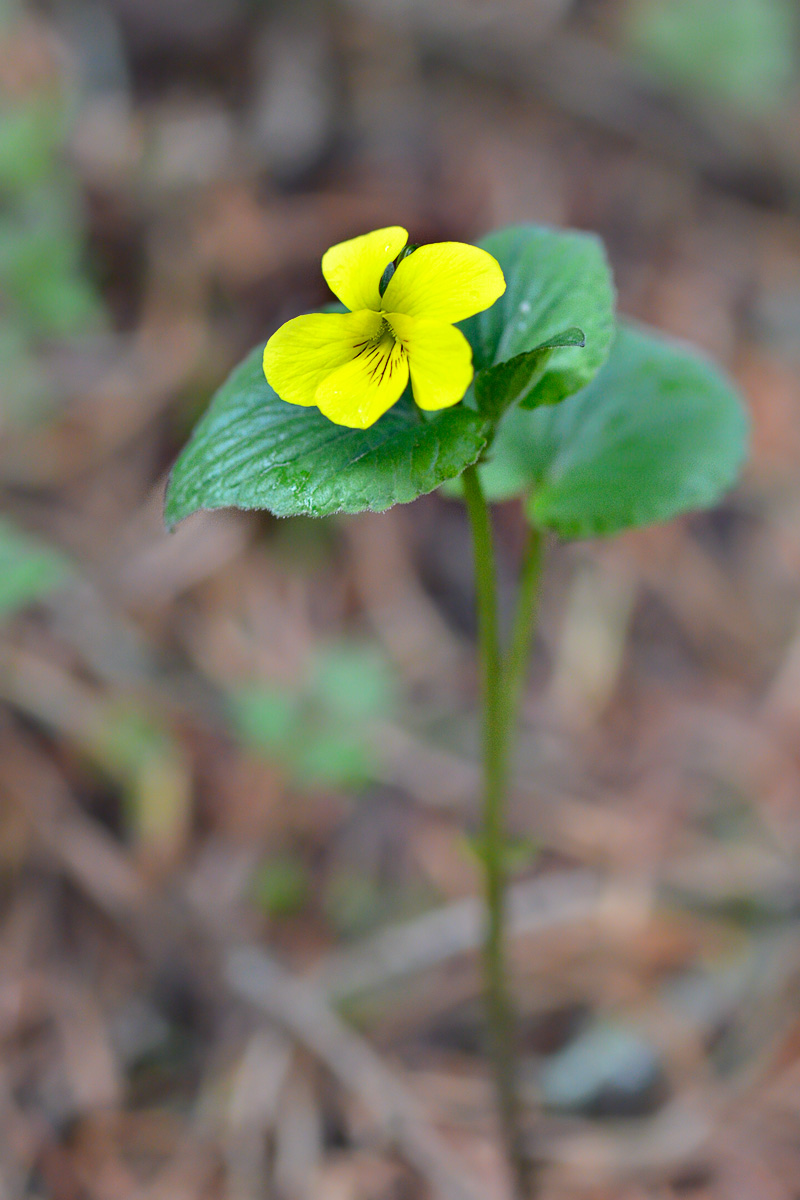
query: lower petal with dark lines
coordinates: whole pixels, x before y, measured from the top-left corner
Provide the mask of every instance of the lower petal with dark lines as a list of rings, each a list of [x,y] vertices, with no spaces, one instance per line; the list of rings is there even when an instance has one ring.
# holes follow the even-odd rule
[[[363,343],[354,358],[332,372],[318,385],[315,401],[322,413],[336,423],[354,428],[367,429],[400,398],[408,382],[409,372],[407,356],[400,343],[388,334],[380,340]]]
[[[379,340],[386,325],[380,314],[367,310],[342,314],[317,313],[300,316],[282,325],[270,339],[264,351],[264,369],[267,380],[281,398],[288,402],[305,406],[316,405],[316,391],[320,383],[336,369],[353,358],[360,348]]]

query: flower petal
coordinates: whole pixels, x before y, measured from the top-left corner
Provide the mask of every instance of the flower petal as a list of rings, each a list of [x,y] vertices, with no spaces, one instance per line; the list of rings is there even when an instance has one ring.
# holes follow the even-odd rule
[[[436,410],[454,405],[462,399],[473,377],[472,350],[463,333],[451,325],[427,319],[418,319],[397,313],[387,314],[387,319],[407,353],[415,402],[423,410]]]
[[[321,381],[338,367],[355,357],[361,344],[379,335],[383,320],[379,314],[364,310],[346,314],[311,314],[298,317],[282,325],[269,340],[264,351],[263,365],[266,379],[281,399],[294,404],[309,406],[316,404],[316,391]]]
[[[432,319],[452,324],[491,306],[505,290],[505,279],[498,263],[487,251],[455,241],[423,245],[401,261],[390,281],[383,298],[382,307],[387,312],[400,312],[409,316]]]
[[[378,310],[380,306],[379,286],[384,270],[409,241],[407,231],[401,227],[387,227],[349,240],[331,247],[322,257],[322,272],[331,290],[351,311],[366,309]]]
[[[386,335],[380,342],[375,342],[364,348],[358,356],[337,369],[320,383],[316,395],[316,402],[321,411],[333,422],[353,428],[365,429],[370,426],[399,399],[407,384],[409,375],[408,359],[402,346],[387,330]]]

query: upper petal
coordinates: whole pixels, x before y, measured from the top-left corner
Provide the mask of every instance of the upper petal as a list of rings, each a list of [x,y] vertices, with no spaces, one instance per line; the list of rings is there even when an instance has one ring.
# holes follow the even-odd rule
[[[363,343],[377,336],[382,326],[382,317],[374,311],[362,311],[345,314],[311,314],[298,317],[282,325],[269,340],[264,351],[263,365],[266,378],[280,398],[291,403],[307,406],[316,404],[315,395],[320,382],[335,369],[355,357]]]
[[[380,342],[374,342],[362,350],[359,355],[334,371],[321,382],[316,392],[316,402],[323,414],[336,423],[354,428],[367,429],[399,399],[408,382],[409,370],[407,356],[400,342],[396,341],[388,332]]]
[[[462,399],[473,377],[472,351],[469,343],[461,331],[451,325],[428,319],[419,319],[392,312],[386,317],[408,355],[410,374],[415,401],[421,409],[436,410],[454,405]]]
[[[390,281],[382,300],[383,309],[387,312],[400,312],[409,316],[429,318],[452,324],[491,306],[505,290],[505,278],[498,262],[487,252],[471,245],[455,242],[425,244],[401,261]]]
[[[327,250],[322,259],[322,272],[331,290],[351,311],[366,309],[378,310],[380,306],[379,286],[384,270],[408,242],[408,232],[400,226],[380,229],[338,244]]]

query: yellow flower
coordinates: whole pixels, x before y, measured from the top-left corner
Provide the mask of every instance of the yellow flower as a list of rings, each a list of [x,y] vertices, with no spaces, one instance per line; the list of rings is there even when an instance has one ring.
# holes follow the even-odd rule
[[[367,429],[401,397],[410,376],[415,402],[421,409],[438,410],[461,401],[473,377],[472,354],[468,341],[453,324],[489,307],[506,289],[500,264],[487,252],[467,244],[448,242],[423,245],[395,261],[408,243],[408,233],[401,227],[387,227],[331,247],[322,258],[322,272],[332,291],[350,311],[344,314],[311,314],[288,321],[271,337],[264,351],[264,371],[270,385],[285,402],[316,407],[333,422],[354,428]]]

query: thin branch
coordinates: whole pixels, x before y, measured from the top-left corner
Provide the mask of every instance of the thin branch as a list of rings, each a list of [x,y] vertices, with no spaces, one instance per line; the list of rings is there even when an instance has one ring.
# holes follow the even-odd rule
[[[419,1102],[375,1052],[336,1015],[322,994],[281,966],[263,951],[248,946],[231,951],[225,966],[225,977],[231,989],[314,1052],[348,1089],[360,1098],[372,1117],[381,1127],[386,1140],[398,1148],[410,1164],[447,1200],[485,1200],[485,1193],[466,1176],[464,1168],[422,1115]]]
[[[378,990],[405,977],[437,967],[460,955],[476,952],[480,947],[484,931],[484,904],[476,897],[470,897],[445,906],[408,921],[392,925],[352,947],[329,956],[316,982],[331,1000],[341,1003],[366,992]],[[576,868],[510,886],[506,894],[509,937],[520,937],[576,921],[590,920],[602,906],[604,892],[596,873]]]

